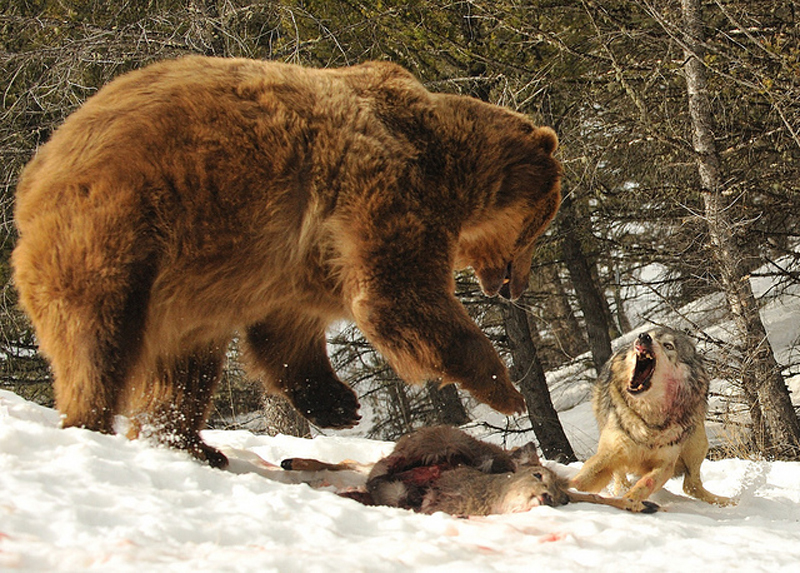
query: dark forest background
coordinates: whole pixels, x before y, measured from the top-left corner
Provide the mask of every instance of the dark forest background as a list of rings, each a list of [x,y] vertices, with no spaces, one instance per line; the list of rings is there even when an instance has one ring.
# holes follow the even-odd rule
[[[611,354],[611,340],[643,320],[657,320],[663,312],[718,292],[719,312],[733,318],[735,341],[715,341],[691,315],[683,317],[707,346],[718,348],[712,374],[734,381],[738,389],[725,414],[747,422],[745,451],[770,457],[798,458],[800,430],[784,379],[800,373],[800,363],[777,363],[761,324],[748,277],[770,275],[773,297],[800,283],[798,242],[800,203],[800,3],[792,0],[612,0],[372,1],[122,0],[4,0],[0,17],[0,206],[2,229],[0,248],[0,386],[44,404],[53,403],[47,366],[36,353],[35,337],[17,307],[8,258],[14,246],[13,195],[20,170],[63,119],[113,77],[157,60],[193,54],[280,60],[318,67],[345,66],[372,59],[390,60],[408,68],[431,90],[469,95],[523,112],[559,132],[565,202],[536,254],[529,292],[515,306],[481,296],[469,272],[458,277],[459,297],[506,358],[531,408],[529,424],[546,453],[569,459],[572,450],[558,438],[543,374],[581,356],[592,366],[601,365]],[[372,413],[371,436],[390,439],[424,423],[467,423],[473,404],[453,387],[409,387],[400,382],[351,325],[330,332],[333,365],[357,390]],[[234,343],[212,422],[217,427],[257,420],[265,430],[305,434],[310,430],[277,400],[262,401],[258,384],[243,378]],[[659,302],[643,310],[632,297],[644,291]]]

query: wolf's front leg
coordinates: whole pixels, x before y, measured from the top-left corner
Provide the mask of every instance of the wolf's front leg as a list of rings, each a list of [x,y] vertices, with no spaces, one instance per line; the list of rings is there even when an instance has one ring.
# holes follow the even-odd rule
[[[608,455],[607,455],[600,446],[598,453],[587,460],[583,465],[578,474],[571,479],[569,485],[575,489],[584,492],[596,493],[602,490],[611,480],[613,476],[613,472]]]
[[[637,481],[623,498],[627,503],[626,509],[635,512],[641,512],[646,511],[647,507],[646,500],[656,491],[661,489],[667,481],[674,473],[674,462],[666,465],[657,467],[648,472]]]

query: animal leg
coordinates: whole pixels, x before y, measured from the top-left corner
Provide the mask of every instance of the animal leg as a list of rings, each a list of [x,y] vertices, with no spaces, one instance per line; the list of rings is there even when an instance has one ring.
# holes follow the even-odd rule
[[[613,484],[612,491],[613,495],[617,496],[623,494],[621,493],[626,492],[631,489],[632,484],[628,478],[627,473],[623,472],[615,472],[613,478]]]
[[[428,300],[422,309],[393,307],[378,296],[367,295],[360,299],[354,312],[358,326],[403,379],[413,382],[420,382],[426,379],[441,379],[443,383],[456,383],[475,397],[500,412],[511,415],[525,410],[525,402],[520,393],[514,388],[504,365],[500,360],[491,344],[474,324],[458,301],[451,295],[442,295],[439,300]]]
[[[581,491],[595,493],[603,489],[611,480],[613,476],[613,469],[609,464],[608,458],[601,451],[585,462],[577,475],[570,480],[570,487],[574,488]]]
[[[136,259],[146,256],[146,249],[141,245],[134,255],[124,228],[113,221],[107,227],[94,220],[82,221],[80,215],[74,215],[66,226],[55,215],[52,221],[45,216],[31,235],[22,237],[14,253],[15,280],[22,304],[30,316],[36,330],[40,350],[49,359],[53,372],[57,408],[63,413],[63,427],[80,427],[112,434],[114,416],[131,370],[141,351],[143,329],[153,274],[152,266]]]
[[[440,379],[444,383],[457,383],[479,400],[507,415],[525,411],[525,400],[512,384],[505,366],[486,336],[481,332],[455,297],[451,262],[444,257],[447,253],[446,239],[435,235],[428,237],[421,231],[421,236],[370,237],[372,249],[358,255],[348,267],[353,270],[346,283],[347,293],[356,323],[369,341],[385,357],[396,372],[407,381],[414,383],[430,379]],[[386,229],[392,229],[392,223],[386,223]]]
[[[225,343],[216,343],[179,357],[158,360],[154,379],[147,381],[134,407],[136,430],[147,436],[153,436],[161,443],[184,450],[215,467],[227,467],[228,460],[221,452],[203,442],[199,434],[205,425],[213,394],[221,374],[226,347]]]
[[[681,453],[678,463],[678,473],[684,473],[683,489],[686,494],[708,503],[722,506],[733,505],[737,502],[733,499],[716,495],[706,490],[701,481],[700,468],[708,449],[708,443],[704,428],[700,426],[688,439]]]
[[[358,412],[360,405],[354,392],[335,375],[328,359],[326,348],[325,327],[323,323],[310,318],[282,316],[276,313],[263,321],[248,328],[245,339],[245,352],[252,374],[261,377],[269,390],[285,395],[301,415],[317,426],[331,428],[345,428],[354,426],[360,419]]]
[[[622,498],[610,497],[606,497],[591,493],[580,492],[569,490],[567,494],[570,503],[588,503],[606,505],[619,509],[630,510],[628,501]],[[659,509],[658,504],[646,500],[642,502],[642,508],[639,513],[656,513]]]
[[[648,497],[661,488],[674,473],[674,464],[668,464],[664,466],[657,467],[648,472],[639,479],[622,499],[626,501],[627,505],[626,509],[635,512],[644,512],[647,508],[646,501]]]
[[[619,485],[622,478],[627,483],[627,476],[614,469],[612,462],[614,456],[609,454],[601,446],[597,454],[586,461],[577,475],[569,481],[569,486],[580,492],[567,491],[571,501],[603,504],[635,512],[652,513],[658,510],[658,505],[645,499],[655,490],[647,492],[640,483],[644,484],[651,483],[643,477],[623,498],[609,498],[595,495],[610,483],[613,477],[615,488]],[[669,474],[664,480],[668,479]]]
[[[54,350],[48,353],[53,371],[56,406],[61,413],[63,427],[80,427],[104,433],[113,433],[114,416],[119,410],[119,402],[128,371],[130,348],[120,348],[111,333],[96,330],[89,324],[87,329],[79,325],[76,333],[65,327],[61,342],[63,349],[55,349],[59,344],[53,344]]]
[[[338,463],[330,463],[315,459],[309,458],[288,458],[281,461],[280,465],[282,469],[292,471],[309,471],[313,472],[328,471],[352,471],[368,475],[374,464],[364,464],[351,460],[344,460]]]

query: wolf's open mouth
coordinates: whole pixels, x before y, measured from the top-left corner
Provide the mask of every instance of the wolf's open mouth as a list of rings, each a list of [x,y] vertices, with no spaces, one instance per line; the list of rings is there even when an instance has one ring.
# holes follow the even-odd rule
[[[632,394],[638,394],[649,389],[651,385],[651,380],[655,369],[656,359],[649,349],[637,345],[636,349],[637,353],[636,363],[633,374],[628,386],[628,392]]]

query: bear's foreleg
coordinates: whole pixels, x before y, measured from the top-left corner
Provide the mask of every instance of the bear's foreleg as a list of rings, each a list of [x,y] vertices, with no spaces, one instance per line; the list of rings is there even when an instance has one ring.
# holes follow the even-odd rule
[[[345,250],[353,255],[346,287],[352,313],[359,328],[402,378],[409,382],[421,382],[427,379],[439,379],[443,384],[457,383],[477,399],[506,414],[520,413],[526,409],[524,399],[511,383],[506,367],[489,341],[472,320],[454,294],[454,283],[446,236],[436,231],[427,233],[421,228],[394,228],[387,223],[382,229],[371,229],[371,236],[361,242],[370,248],[356,246]]]
[[[410,301],[388,302],[381,297],[374,298],[366,293],[358,298],[353,310],[358,326],[402,378],[410,382],[419,382],[430,379],[440,380],[442,384],[456,383],[482,402],[503,413],[513,414],[525,411],[524,399],[511,383],[507,370],[489,341],[471,320],[461,305],[453,295],[443,295],[434,301],[428,299],[422,304]]]

